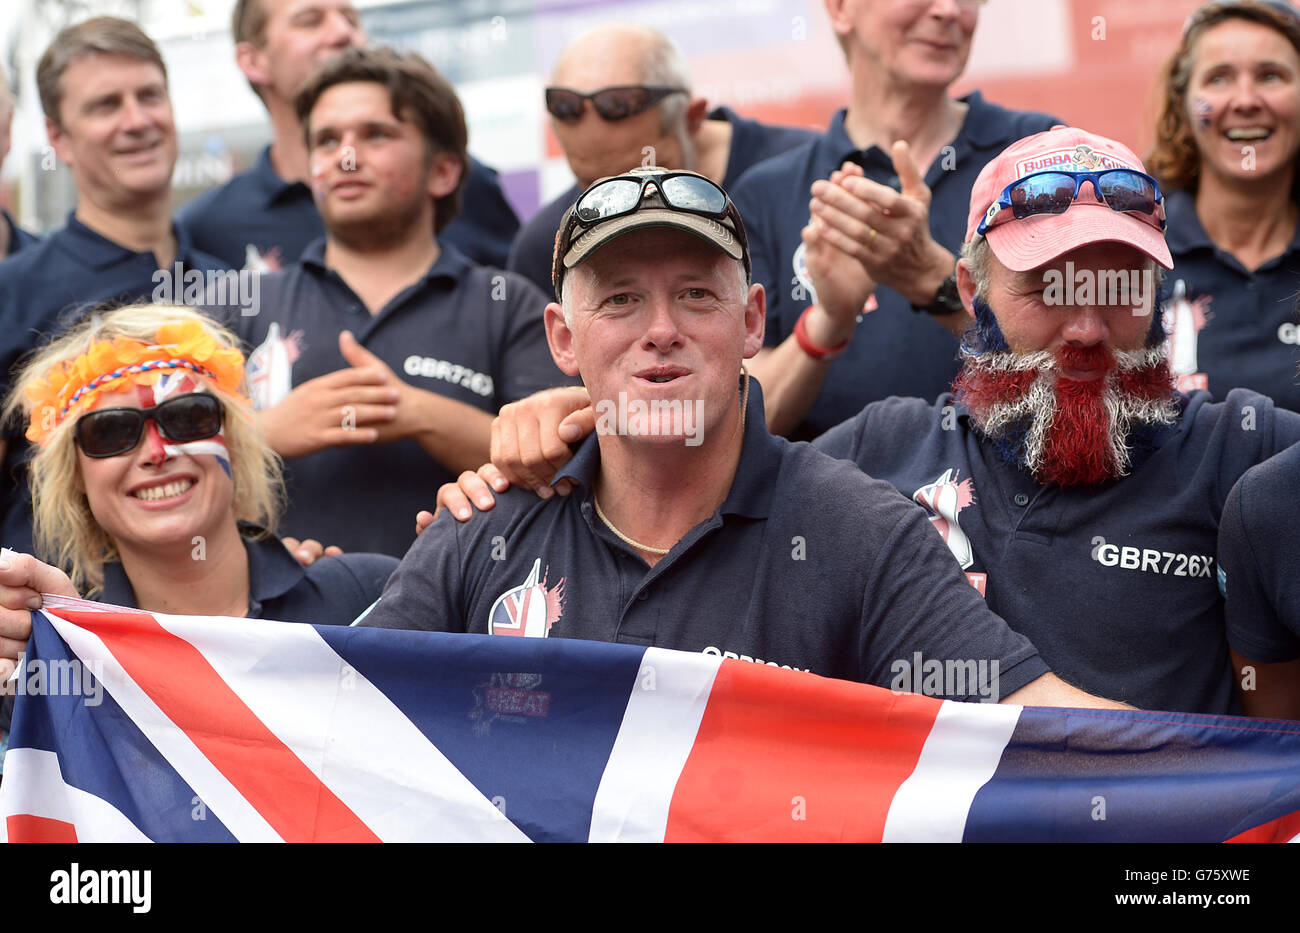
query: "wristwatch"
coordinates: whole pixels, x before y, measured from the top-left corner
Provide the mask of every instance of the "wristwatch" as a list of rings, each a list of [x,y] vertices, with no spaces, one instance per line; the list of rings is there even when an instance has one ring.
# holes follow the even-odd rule
[[[943,316],[963,312],[964,308],[958,290],[955,271],[942,282],[937,291],[934,300],[927,306],[912,305],[912,310],[917,313],[925,312],[934,316]]]

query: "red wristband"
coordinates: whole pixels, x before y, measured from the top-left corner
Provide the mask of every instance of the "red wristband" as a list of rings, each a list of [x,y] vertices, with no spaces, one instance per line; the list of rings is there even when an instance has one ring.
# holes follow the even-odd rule
[[[822,347],[812,342],[805,332],[805,319],[815,306],[808,306],[796,321],[793,332],[795,339],[802,351],[814,360],[823,361],[833,360],[843,354],[849,345],[851,338],[847,339],[835,346],[828,348]]]

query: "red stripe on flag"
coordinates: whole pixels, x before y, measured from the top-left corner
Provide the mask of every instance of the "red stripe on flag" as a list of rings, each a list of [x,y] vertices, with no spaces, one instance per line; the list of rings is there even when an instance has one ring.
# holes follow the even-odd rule
[[[1287,842],[1300,835],[1300,810],[1282,817],[1272,820],[1241,833],[1226,841],[1232,843],[1254,843]]]
[[[914,770],[942,703],[936,699],[906,694],[739,661],[725,660],[719,668],[693,747],[679,777],[670,806],[665,841],[880,841],[893,795]]]
[[[67,609],[58,614],[98,635],[125,671],[286,841],[381,841],[312,771],[268,729],[225,682],[196,647],[165,630],[151,614],[136,612],[85,612]]]
[[[78,841],[74,824],[65,821],[31,815],[11,815],[6,818],[6,825],[9,841],[13,843],[66,843]]]

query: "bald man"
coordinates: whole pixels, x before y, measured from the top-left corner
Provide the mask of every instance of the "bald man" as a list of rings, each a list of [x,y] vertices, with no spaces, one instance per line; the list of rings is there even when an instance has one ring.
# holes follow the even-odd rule
[[[598,179],[649,164],[696,171],[728,187],[751,165],[812,139],[815,134],[803,129],[765,125],[743,118],[725,106],[709,111],[706,99],[692,95],[690,75],[683,54],[671,40],[652,28],[627,24],[607,24],[585,32],[564,48],[555,64],[546,100],[553,128],[577,183],[543,208],[521,229],[513,245],[507,268],[534,281],[547,295],[551,293],[551,263],[556,232],[563,214],[585,188]],[[604,90],[609,92],[593,99],[585,96]]]

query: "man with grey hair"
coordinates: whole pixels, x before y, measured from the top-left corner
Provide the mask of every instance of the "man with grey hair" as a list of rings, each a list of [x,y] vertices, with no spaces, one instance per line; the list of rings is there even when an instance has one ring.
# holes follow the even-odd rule
[[[37,237],[17,225],[7,209],[0,209],[0,257],[7,257],[27,246],[37,242]],[[14,101],[7,80],[0,73],[0,167],[10,151],[12,119],[14,112]]]
[[[1050,673],[1028,641],[1012,633],[965,581],[921,514],[888,486],[800,444],[775,437],[766,429],[761,388],[742,371],[763,342],[764,298],[762,286],[748,284],[750,263],[743,223],[724,191],[703,175],[646,168],[597,182],[568,210],[556,245],[552,287],[564,304],[548,304],[545,324],[552,355],[564,373],[581,377],[597,408],[619,409],[582,447],[564,473],[580,491],[542,502],[520,489],[506,494],[493,512],[465,526],[442,515],[411,548],[363,625],[499,635],[614,641],[692,651],[897,688],[900,666],[922,657],[948,669],[971,662],[995,674],[981,683],[927,680],[925,691],[952,699],[1052,705],[1114,706],[1071,687]]]
[[[766,125],[742,117],[726,106],[709,110],[706,99],[692,95],[690,74],[683,54],[670,39],[650,27],[627,24],[608,24],[593,28],[570,41],[557,59],[545,97],[551,124],[577,182],[537,212],[521,229],[513,245],[507,268],[527,277],[549,294],[553,243],[562,216],[588,184],[641,164],[698,171],[726,188],[752,165],[810,140],[816,135],[804,129]]]

